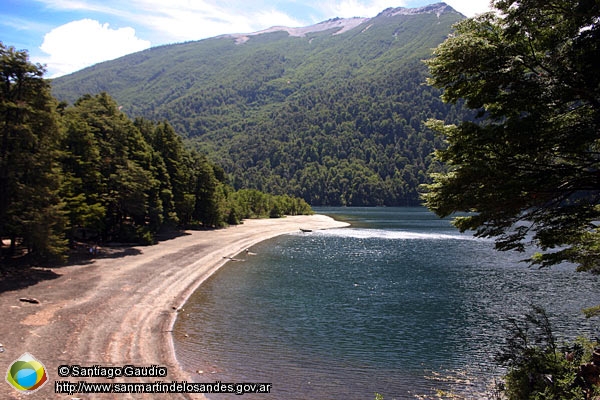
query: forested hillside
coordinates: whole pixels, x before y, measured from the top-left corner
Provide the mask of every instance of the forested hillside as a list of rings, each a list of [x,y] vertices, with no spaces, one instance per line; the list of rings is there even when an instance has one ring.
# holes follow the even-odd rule
[[[56,101],[50,94],[50,85],[43,77],[43,69],[29,62],[27,53],[0,43],[0,211],[0,259],[26,253],[41,257],[65,255],[69,245],[115,241],[151,243],[160,230],[195,225],[209,228],[239,223],[242,218],[257,217],[279,217],[283,215],[313,213],[303,200],[286,196],[273,196],[249,189],[234,191],[223,169],[196,152],[185,148],[182,140],[167,122],[158,123],[142,118],[131,119],[119,110],[118,104],[106,93],[82,96],[71,106]]]
[[[422,61],[430,56],[431,50],[446,38],[453,24],[464,17],[446,5],[440,3],[420,9],[387,9],[375,18],[360,20],[334,20],[294,36],[283,30],[250,35],[229,35],[200,41],[155,48],[98,65],[53,81],[53,92],[59,99],[71,102],[85,93],[108,92],[129,116],[168,121],[185,140],[221,166],[232,178],[234,187],[254,188],[277,194],[285,193],[300,196],[313,205],[402,205],[419,203],[418,186],[427,181],[427,172],[438,168],[429,155],[440,144],[422,122],[430,117],[453,123],[464,116],[461,107],[442,103],[437,90],[425,85],[426,67]],[[340,34],[335,25],[360,24]]]

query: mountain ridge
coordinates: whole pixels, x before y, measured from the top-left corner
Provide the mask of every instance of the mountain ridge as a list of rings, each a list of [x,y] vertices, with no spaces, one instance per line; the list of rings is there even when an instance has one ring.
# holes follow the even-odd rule
[[[293,37],[304,37],[309,33],[313,33],[337,29],[332,35],[338,35],[347,32],[368,21],[380,16],[386,16],[391,17],[399,15],[414,15],[426,13],[435,13],[438,17],[444,12],[456,12],[452,7],[443,2],[437,3],[421,7],[412,8],[400,7],[391,7],[384,10],[375,17],[371,18],[367,17],[359,17],[343,18],[337,17],[322,21],[315,24],[301,27],[275,26],[258,31],[249,33],[234,33],[215,36],[218,38],[234,38],[237,44],[242,44],[250,40],[250,37],[268,33],[282,32],[286,32]]]

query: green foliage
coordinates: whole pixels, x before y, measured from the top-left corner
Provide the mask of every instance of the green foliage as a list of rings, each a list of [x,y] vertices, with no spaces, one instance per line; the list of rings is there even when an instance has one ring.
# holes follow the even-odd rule
[[[163,229],[200,223],[204,227],[219,227],[240,222],[243,217],[242,209],[252,210],[251,215],[280,217],[285,214],[311,213],[310,207],[299,199],[256,192],[255,199],[247,199],[240,205],[223,169],[213,164],[207,158],[185,148],[181,139],[167,122],[154,123],[143,119],[130,120],[108,94],[84,95],[70,107],[56,102],[52,97],[41,67],[30,64],[26,52],[18,52],[1,44],[0,77],[4,80],[0,86],[0,184],[0,239],[11,239],[11,256],[18,245],[38,257],[62,257],[66,253],[68,240],[118,241],[152,244],[156,233]]]
[[[196,170],[196,191],[195,189],[196,200],[193,217],[204,225],[210,227],[218,227],[223,225],[222,216],[218,208],[219,206],[217,194],[218,182],[213,168],[205,158],[198,158],[194,169]]]
[[[410,15],[394,15],[393,11],[386,12],[345,33],[333,35],[334,31],[310,33],[303,37],[290,37],[287,33],[279,32],[252,36],[244,44],[236,44],[234,37],[223,37],[156,48],[93,67],[53,81],[54,92],[61,100],[72,101],[85,93],[108,91],[129,115],[140,115],[153,120],[167,120],[197,149],[224,168],[236,189],[251,188],[271,193],[296,195],[313,205],[406,205],[419,203],[418,185],[429,182],[427,172],[440,169],[429,153],[443,144],[421,122],[429,117],[451,122],[465,116],[460,106],[443,104],[436,89],[423,85],[427,72],[421,60],[430,56],[431,50],[446,37],[452,24],[463,18],[459,13],[447,10],[439,14],[433,12]]]
[[[592,307],[586,308],[582,310],[586,318],[590,318],[595,317],[600,315],[600,305],[597,305]]]
[[[277,218],[287,215],[308,215],[313,214],[311,207],[302,199],[285,195],[272,195],[266,194],[255,189],[242,189],[232,194],[231,198],[234,205],[236,218]]]
[[[600,218],[600,129],[600,75],[596,73],[600,67],[599,27],[600,6],[597,1],[494,1],[500,13],[483,15],[460,22],[455,26],[456,32],[435,50],[433,59],[427,62],[431,75],[430,84],[444,90],[443,99],[451,104],[464,100],[467,106],[479,111],[479,120],[452,125],[439,121],[430,121],[428,125],[446,139],[446,147],[436,152],[436,160],[445,163],[449,171],[434,174],[424,197],[428,207],[441,216],[463,211],[472,213],[454,221],[461,230],[474,230],[479,237],[497,237],[497,249],[522,251],[529,242],[542,249],[531,261],[541,266],[548,266],[565,261],[576,263],[581,270],[598,270],[600,266],[600,233],[597,222]]]
[[[58,144],[62,138],[55,110],[56,104],[50,93],[50,85],[42,78],[44,71],[42,67],[29,62],[27,53],[6,46],[0,42],[0,238],[10,238],[13,253],[18,242],[38,257],[57,257],[66,249],[66,241],[63,233],[67,227],[63,202],[59,194],[62,178],[60,173]]]
[[[509,319],[508,324],[508,335],[505,346],[497,357],[497,361],[506,366],[508,370],[502,390],[509,400],[576,399],[587,399],[590,392],[587,384],[579,373],[581,364],[590,361],[594,343],[584,339],[579,339],[570,345],[559,348],[553,335],[550,322],[544,310],[539,307],[533,307],[532,311],[522,320]]]
[[[189,225],[199,223],[206,228],[215,228],[240,222],[242,218],[273,216],[311,212],[310,207],[299,199],[283,196],[275,196],[256,191],[245,197],[245,192],[235,193],[228,184],[225,172],[205,157],[185,148],[183,142],[167,122],[154,123],[142,118],[132,121],[121,112],[116,102],[104,92],[96,96],[86,95],[64,110],[64,124],[68,133],[65,140],[64,170],[69,179],[65,191],[71,223],[76,229],[71,237],[78,231],[95,233],[105,241],[122,241],[152,243],[153,234],[166,227],[173,227],[178,224]]]
[[[83,216],[71,212],[72,224],[79,229],[94,230],[100,228],[100,234],[104,240],[131,239],[136,236],[136,227],[144,226],[147,219],[154,220],[157,206],[154,195],[159,189],[159,182],[152,169],[152,150],[132,121],[119,111],[116,103],[106,93],[95,96],[84,96],[76,102],[74,106],[65,110],[64,115],[65,122],[70,131],[66,145],[69,150],[65,158],[65,170],[73,177],[75,182],[81,182],[76,195],[83,197],[83,210],[89,214]],[[86,145],[73,144],[73,138],[79,136]],[[89,215],[90,210],[94,210],[99,214]],[[102,211],[102,216],[96,219]],[[91,221],[91,225],[84,224]]]

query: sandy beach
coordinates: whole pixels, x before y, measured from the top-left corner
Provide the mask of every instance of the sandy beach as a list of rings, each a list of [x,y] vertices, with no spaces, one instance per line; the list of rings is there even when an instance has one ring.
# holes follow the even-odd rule
[[[188,231],[176,238],[162,241],[153,246],[101,249],[98,257],[78,264],[39,271],[47,278],[27,287],[0,293],[0,308],[2,315],[0,326],[0,371],[2,375],[1,399],[99,399],[181,398],[202,399],[203,395],[175,394],[154,395],[126,394],[55,394],[55,381],[113,383],[148,383],[192,380],[179,366],[174,353],[171,330],[178,311],[192,292],[207,278],[232,257],[261,241],[283,234],[297,231],[301,228],[313,230],[347,226],[324,215],[286,217],[280,219],[247,220],[241,225],[213,231]],[[49,380],[43,388],[31,395],[21,394],[9,386],[5,379],[9,365],[26,352],[30,353],[45,365]],[[112,379],[69,376],[58,377],[58,368],[62,365],[92,367],[121,367],[128,365],[143,367],[157,366],[167,370],[167,377],[124,377]],[[28,303],[19,299],[36,299],[39,303]]]

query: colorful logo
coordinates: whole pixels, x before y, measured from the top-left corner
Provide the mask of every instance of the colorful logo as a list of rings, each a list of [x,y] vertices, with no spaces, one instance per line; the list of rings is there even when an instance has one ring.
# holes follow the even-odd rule
[[[48,380],[44,365],[38,360],[28,353],[24,353],[21,357],[13,362],[7,372],[6,381],[16,389],[27,394],[35,392],[43,386]]]

